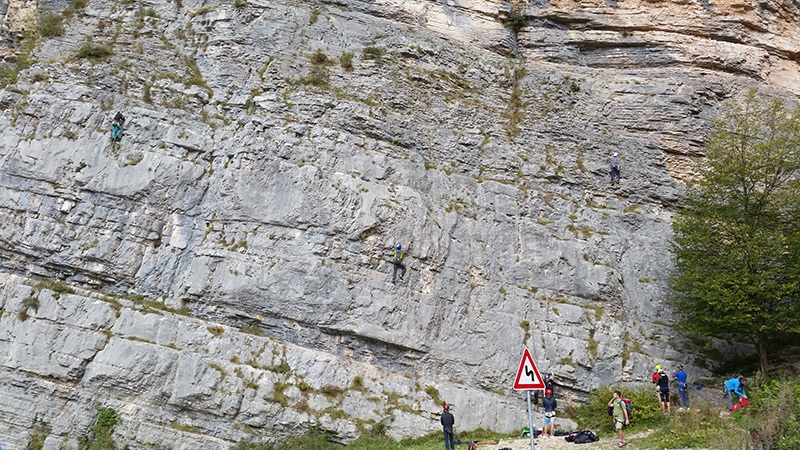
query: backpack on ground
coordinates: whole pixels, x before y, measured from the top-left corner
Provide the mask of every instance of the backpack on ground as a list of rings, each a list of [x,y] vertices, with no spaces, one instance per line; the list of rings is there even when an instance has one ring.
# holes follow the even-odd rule
[[[580,431],[575,431],[568,434],[565,438],[566,442],[573,442],[577,444],[584,443],[588,443],[597,442],[599,439],[593,431],[589,430],[582,430]]]
[[[473,441],[468,443],[468,450],[477,450],[477,444]]]

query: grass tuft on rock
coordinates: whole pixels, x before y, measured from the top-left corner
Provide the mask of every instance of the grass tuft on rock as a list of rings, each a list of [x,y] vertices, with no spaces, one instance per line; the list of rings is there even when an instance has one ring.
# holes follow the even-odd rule
[[[87,43],[82,46],[77,53],[77,57],[80,58],[90,59],[92,61],[98,61],[103,60],[109,57],[115,55],[112,49],[108,47],[101,45],[93,45]]]

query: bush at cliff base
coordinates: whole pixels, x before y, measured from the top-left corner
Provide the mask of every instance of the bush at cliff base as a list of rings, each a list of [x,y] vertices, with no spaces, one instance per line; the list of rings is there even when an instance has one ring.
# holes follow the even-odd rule
[[[739,426],[731,415],[722,413],[726,406],[721,398],[719,404],[712,404],[698,401],[693,404],[691,411],[677,412],[672,416],[668,417],[665,424],[638,442],[636,446],[658,448],[699,448],[722,449],[745,449],[748,438],[748,432]]]
[[[630,433],[662,427],[669,419],[661,413],[658,399],[653,388],[632,389],[626,388],[620,388],[621,396],[631,401],[632,409],[630,425],[624,429],[626,433]],[[617,388],[605,386],[591,392],[589,404],[575,408],[575,417],[580,429],[590,429],[599,435],[611,436],[616,433],[613,427],[613,418],[608,415],[608,402],[613,398],[613,393]]]
[[[732,414],[738,424],[749,432],[750,443],[752,448],[765,448],[785,450],[800,448],[800,375],[795,374],[791,375],[780,374],[765,380],[759,377],[751,378],[747,392],[750,405]]]
[[[747,407],[729,414],[725,412],[726,402],[722,397],[716,404],[692,399],[692,410],[687,412],[679,412],[673,407],[673,416],[662,416],[653,390],[646,389],[640,394],[623,392],[623,396],[629,396],[634,406],[633,424],[624,431],[628,437],[640,431],[650,431],[646,437],[635,439],[636,446],[643,448],[690,448],[733,449],[756,448],[787,450],[800,448],[800,375],[780,375],[766,380],[757,376],[751,377],[747,391],[750,403]],[[582,428],[589,428],[591,423],[600,423],[599,431],[607,436],[613,435],[613,431],[607,418],[607,400],[602,401],[611,391],[610,387],[592,393],[589,407],[577,408],[578,421]],[[644,409],[643,423],[637,423],[637,413]],[[602,410],[602,414],[595,412]]]

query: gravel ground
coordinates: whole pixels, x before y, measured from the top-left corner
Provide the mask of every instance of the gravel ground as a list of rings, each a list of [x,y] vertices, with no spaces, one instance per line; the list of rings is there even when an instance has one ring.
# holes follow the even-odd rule
[[[553,438],[535,438],[535,449],[542,450],[609,450],[618,448],[616,438],[601,438],[599,442],[583,444],[576,444],[564,441],[564,437],[557,437]],[[513,450],[531,450],[530,439],[526,438],[506,440],[501,440],[496,444],[478,444],[478,450],[497,450],[505,448],[509,448]],[[635,435],[626,435],[626,439],[633,437],[643,437],[648,433],[638,433]],[[462,450],[466,449],[466,445],[457,445],[455,450]],[[633,449],[637,448],[634,444],[629,444],[625,449]]]

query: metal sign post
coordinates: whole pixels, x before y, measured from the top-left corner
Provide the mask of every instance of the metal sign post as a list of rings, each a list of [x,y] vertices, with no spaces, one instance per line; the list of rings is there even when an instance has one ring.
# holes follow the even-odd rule
[[[528,413],[529,431],[531,450],[535,450],[534,435],[532,417],[531,394],[531,390],[527,390],[527,399]]]
[[[544,389],[545,387],[543,380],[534,362],[528,349],[525,348],[514,383],[513,389],[518,390],[526,390],[527,394],[529,433],[531,445],[531,450],[535,450],[534,435],[532,416],[531,395],[530,391],[536,389]]]

